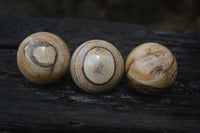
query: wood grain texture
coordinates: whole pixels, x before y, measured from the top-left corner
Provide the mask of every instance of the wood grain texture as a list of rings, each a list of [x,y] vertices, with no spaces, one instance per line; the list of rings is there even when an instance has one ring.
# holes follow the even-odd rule
[[[117,132],[158,133],[186,133],[190,132],[195,133],[200,133],[200,68],[200,32],[196,31],[180,30],[172,32],[167,32],[156,30],[150,27],[101,21],[92,21],[76,19],[37,19],[27,18],[15,15],[1,14],[0,17],[0,106],[0,130],[10,132],[18,131],[23,132],[51,132],[60,131],[83,132]],[[91,39],[101,39],[109,41],[117,47],[125,60],[131,50],[138,45],[145,42],[158,42],[168,47],[175,55],[179,67],[177,79],[171,89],[161,95],[155,96],[147,96],[134,91],[124,76],[116,88],[108,93],[101,95],[91,95],[83,92],[76,86],[68,72],[58,83],[52,85],[42,86],[31,83],[22,76],[17,67],[16,57],[18,45],[26,36],[39,31],[46,31],[51,32],[57,35],[67,42],[71,53],[82,43]]]

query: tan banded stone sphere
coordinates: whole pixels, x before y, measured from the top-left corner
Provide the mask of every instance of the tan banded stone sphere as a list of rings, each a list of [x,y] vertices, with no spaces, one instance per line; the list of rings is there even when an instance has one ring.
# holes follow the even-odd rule
[[[175,79],[177,75],[177,63],[175,57],[169,49],[162,45],[157,43],[145,43],[138,46],[131,51],[126,61],[126,74],[133,88],[134,88],[138,91],[142,92],[146,94],[156,94],[160,93],[164,91],[171,86]]]
[[[46,84],[54,82],[61,78],[66,72],[68,67],[70,58],[70,54],[67,46],[63,40],[57,36],[53,34],[46,32],[39,32],[33,34],[29,36],[23,40],[18,49],[17,56],[17,61],[18,67],[21,72],[26,78],[35,83],[40,84]]]
[[[82,89],[87,92],[96,94],[105,92],[115,87],[120,80],[123,74],[124,70],[124,63],[121,55],[117,49],[111,44],[108,42],[101,40],[91,40],[84,43],[77,48],[74,53],[71,60],[70,67],[72,77],[75,83]]]

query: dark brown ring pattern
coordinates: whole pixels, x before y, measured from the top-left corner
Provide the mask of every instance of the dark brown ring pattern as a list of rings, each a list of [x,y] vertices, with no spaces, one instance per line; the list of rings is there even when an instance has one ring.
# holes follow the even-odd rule
[[[58,54],[57,55],[57,51],[55,47],[48,42],[46,41],[37,40],[37,41],[35,40],[33,41],[29,41],[24,48],[24,53],[27,53],[28,56],[34,64],[40,67],[44,68],[48,68],[53,67],[56,62]],[[54,63],[48,65],[39,63],[36,59],[34,55],[33,54],[34,50],[38,47],[41,47],[39,46],[49,47],[53,47],[54,49],[56,54],[55,57]]]
[[[82,71],[84,76],[91,84],[98,85],[104,85],[111,81],[116,72],[116,60],[113,55],[111,51],[104,47],[99,47],[95,46],[91,48],[86,52],[86,55],[85,53],[84,58],[82,64]],[[85,59],[88,53],[93,49],[95,49],[96,48],[102,48],[107,50],[112,56],[113,57],[115,66],[113,75],[112,75],[108,81],[103,83],[95,83],[93,82],[89,79],[88,78],[85,74],[84,69],[84,67]]]

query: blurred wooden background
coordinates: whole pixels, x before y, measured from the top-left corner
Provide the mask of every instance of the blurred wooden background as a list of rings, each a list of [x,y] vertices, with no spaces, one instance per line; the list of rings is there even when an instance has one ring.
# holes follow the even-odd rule
[[[185,29],[200,30],[200,11],[199,4],[200,6],[200,1],[196,0],[135,0],[36,0],[32,1],[24,0],[0,0],[0,13],[16,13],[24,16],[37,17],[49,17],[60,18],[67,17],[78,18],[91,19],[104,20],[124,22],[128,23],[137,24],[147,25],[152,26],[158,29],[164,30]]]

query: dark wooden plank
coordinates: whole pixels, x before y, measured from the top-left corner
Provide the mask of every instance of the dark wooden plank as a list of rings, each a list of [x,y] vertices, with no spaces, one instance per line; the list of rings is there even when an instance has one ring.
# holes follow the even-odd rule
[[[61,131],[82,132],[154,132],[152,133],[191,132],[196,133],[200,132],[200,53],[200,31],[191,31],[181,30],[170,32],[159,31],[149,27],[134,25],[101,21],[94,21],[74,19],[39,19],[27,18],[16,15],[8,14],[1,14],[0,17],[0,131],[4,131],[39,132]],[[58,35],[67,43],[71,53],[83,42],[92,39],[104,39],[114,44],[120,51],[125,59],[132,48],[141,43],[150,41],[162,43],[173,51],[177,59],[179,68],[177,80],[169,91],[157,96],[147,96],[134,91],[130,86],[125,75],[118,86],[110,92],[102,95],[90,95],[80,90],[73,82],[69,72],[59,82],[52,85],[42,86],[31,83],[22,76],[19,71],[16,64],[16,56],[17,48],[21,41],[28,35],[39,31],[47,31]]]

